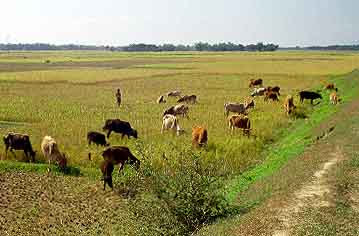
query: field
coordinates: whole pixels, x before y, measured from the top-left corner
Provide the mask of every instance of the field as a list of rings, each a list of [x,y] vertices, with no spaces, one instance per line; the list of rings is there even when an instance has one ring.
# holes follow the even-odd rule
[[[278,141],[284,130],[300,122],[293,117],[287,117],[284,112],[283,101],[287,94],[294,95],[298,109],[309,115],[317,108],[307,103],[300,105],[297,93],[304,89],[322,89],[324,81],[331,81],[339,75],[348,73],[359,67],[359,55],[353,53],[315,52],[236,53],[132,53],[88,52],[0,52],[0,130],[2,134],[12,131],[30,134],[34,149],[38,151],[37,162],[45,162],[39,147],[43,136],[52,135],[69,157],[69,165],[78,169],[86,175],[95,176],[91,181],[98,180],[102,148],[87,145],[86,134],[89,130],[101,131],[105,120],[111,118],[118,118],[128,121],[138,131],[139,139],[121,139],[119,135],[113,133],[109,141],[112,145],[126,145],[146,165],[162,168],[166,159],[175,164],[184,151],[191,150],[191,127],[196,124],[208,127],[209,141],[207,149],[192,151],[201,158],[201,165],[215,167],[213,175],[229,179],[249,170],[263,162],[266,157],[262,152]],[[238,131],[231,135],[223,111],[223,103],[228,102],[244,102],[249,96],[248,80],[262,78],[266,86],[281,86],[280,103],[264,102],[262,97],[254,99],[256,106],[250,113],[254,137],[246,138]],[[183,94],[197,94],[198,104],[190,105],[189,119],[180,118],[180,126],[187,132],[179,137],[174,136],[170,133],[161,134],[161,116],[164,109],[176,103],[175,99],[168,99],[166,104],[156,104],[157,97],[173,90],[181,90]],[[16,159],[12,154],[8,155],[6,164],[0,165],[5,170],[9,162],[24,161],[21,152],[17,152]],[[123,104],[120,108],[116,105],[114,93],[119,86],[122,90]],[[329,111],[328,92],[323,92],[324,98],[320,105]],[[93,161],[88,160],[88,152],[92,153]],[[122,182],[121,177],[115,181],[115,186]],[[0,156],[5,159],[3,145]]]

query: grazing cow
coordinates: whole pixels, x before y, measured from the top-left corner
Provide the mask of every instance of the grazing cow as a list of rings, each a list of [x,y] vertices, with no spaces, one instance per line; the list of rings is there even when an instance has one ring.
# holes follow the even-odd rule
[[[317,93],[318,92],[306,91],[301,91],[300,93],[299,91],[300,100],[302,104],[305,99],[311,100],[311,104],[313,104],[313,100],[318,99],[322,99],[322,98],[321,94]]]
[[[253,99],[249,100],[251,101],[245,101],[245,104],[244,102],[246,109],[247,109],[256,107],[255,106],[255,104]]]
[[[170,114],[175,116],[179,115],[186,116],[188,118],[189,118],[188,113],[189,109],[188,106],[187,106],[183,104],[179,104],[179,105],[172,106],[166,110],[164,111],[163,116],[167,115],[165,114]]]
[[[137,169],[140,167],[140,162],[130,151],[128,147],[120,146],[112,146],[107,148],[102,152],[103,159],[105,160],[109,160],[114,165],[119,165],[119,173],[123,168],[126,162],[133,166]]]
[[[292,112],[296,107],[294,104],[294,100],[292,95],[287,95],[287,96],[284,103],[284,107],[287,115],[290,115]]]
[[[119,88],[118,87],[116,94],[115,94],[118,106],[120,107],[122,99],[121,96],[122,98],[121,93],[121,92]]]
[[[228,116],[229,112],[233,112],[241,114],[245,114],[247,109],[247,105],[242,103],[228,103],[224,104],[224,111],[226,116]]]
[[[208,134],[207,129],[199,126],[194,126],[192,129],[192,145],[195,147],[201,147],[207,144],[208,138]]]
[[[108,131],[107,136],[107,138],[109,138],[112,131],[116,133],[118,133],[122,134],[122,139],[126,134],[129,139],[131,135],[132,136],[137,139],[138,138],[137,131],[131,127],[130,123],[125,121],[121,121],[120,119],[108,119],[103,127],[103,131]]]
[[[88,145],[92,145],[90,144],[95,143],[97,145],[105,146],[109,146],[109,143],[107,143],[105,135],[101,133],[93,131],[91,131],[87,133],[87,137]]]
[[[159,104],[162,103],[166,103],[166,100],[165,100],[163,95],[161,95],[157,100],[156,102]]]
[[[168,92],[167,95],[169,97],[180,97],[181,93],[180,91],[170,91],[172,92]]]
[[[278,94],[274,92],[268,92],[268,90],[265,94],[264,101],[268,101],[268,99],[272,100],[273,101],[279,101],[278,96]]]
[[[251,79],[249,84],[249,88],[256,86],[263,86],[263,80],[261,79]]]
[[[251,125],[250,120],[247,116],[241,115],[233,115],[228,118],[229,127],[232,131],[233,132],[235,128],[238,128],[243,130],[243,133],[248,135],[249,137],[250,133]]]
[[[55,161],[62,171],[64,171],[66,169],[67,163],[67,159],[65,154],[60,152],[59,148],[55,140],[55,139],[50,136],[45,136],[42,141],[41,145],[41,149],[44,156],[48,161],[49,166],[50,165],[52,164],[50,163]],[[50,171],[50,169],[47,170]]]
[[[177,101],[177,103],[182,103],[182,102],[195,104],[197,101],[197,96],[195,95],[189,95],[191,96],[186,95],[184,96]]]
[[[259,96],[263,96],[266,91],[266,88],[254,88],[253,92],[251,94],[252,97]]]
[[[113,189],[112,175],[114,168],[114,166],[111,160],[105,160],[101,163],[100,168],[103,175],[104,187],[104,191],[106,187],[106,183],[108,184],[111,189]]]
[[[163,133],[164,130],[169,130],[169,129],[174,131],[179,137],[180,133],[180,129],[181,130],[179,125],[178,120],[175,115],[167,114],[163,116],[162,123],[161,133]]]
[[[340,100],[336,92],[332,92],[329,97],[330,98],[330,102],[334,105],[336,105],[339,101],[340,103],[341,98]]]
[[[334,83],[329,83],[325,85],[327,86],[324,87],[325,90],[333,90],[338,91],[337,87],[336,89]]]
[[[26,158],[27,158],[31,157],[33,162],[35,162],[35,157],[36,153],[33,149],[30,140],[29,135],[25,134],[13,133],[11,132],[4,136],[3,138],[5,146],[5,155],[7,158],[7,153],[9,149],[16,157],[14,150],[23,150],[25,154]]]
[[[280,87],[278,86],[273,87],[269,86],[270,87],[267,87],[266,91],[268,92],[277,93],[279,97],[280,95]]]

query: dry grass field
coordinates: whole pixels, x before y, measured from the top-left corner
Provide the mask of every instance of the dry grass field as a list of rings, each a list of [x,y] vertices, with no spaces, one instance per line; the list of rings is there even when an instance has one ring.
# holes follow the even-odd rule
[[[276,142],[281,131],[297,121],[294,117],[287,117],[284,111],[283,102],[287,94],[292,94],[299,109],[308,114],[314,109],[308,102],[300,106],[297,94],[302,89],[321,89],[324,81],[330,81],[334,76],[350,72],[359,67],[359,55],[354,53],[310,52],[237,53],[127,53],[92,52],[0,52],[0,133],[4,135],[10,131],[29,133],[34,149],[38,151],[37,162],[44,162],[40,149],[41,139],[46,135],[52,135],[69,157],[69,165],[99,172],[98,168],[103,148],[87,145],[86,136],[88,131],[101,131],[105,120],[111,118],[117,118],[128,121],[138,131],[139,139],[123,139],[117,134],[111,134],[110,145],[127,145],[138,158],[160,168],[164,157],[175,163],[179,152],[185,149],[191,149],[191,127],[195,125],[203,125],[208,128],[209,138],[208,146],[203,150],[194,150],[201,158],[202,165],[209,163],[216,166],[216,176],[230,177],[246,171],[262,162],[264,158],[262,152],[266,146]],[[280,102],[264,102],[262,97],[255,98],[255,108],[248,113],[252,123],[253,137],[247,138],[238,131],[233,134],[229,131],[223,108],[224,102],[243,102],[248,99],[251,91],[248,87],[248,80],[262,78],[265,86],[281,86]],[[197,94],[198,104],[190,105],[189,119],[179,118],[180,126],[187,132],[179,137],[174,136],[170,133],[161,134],[161,117],[164,109],[177,103],[175,99],[168,98],[166,104],[156,104],[157,97],[173,90],[180,90],[184,94]],[[121,108],[117,106],[114,94],[120,86],[123,100]],[[22,152],[17,152],[16,158],[10,153],[7,158],[8,161],[23,161]],[[151,153],[151,159],[143,160],[143,148]],[[329,104],[327,92],[323,92],[324,99],[321,104]],[[5,160],[3,144],[0,146],[1,157]],[[92,152],[93,160],[88,161],[88,152]]]

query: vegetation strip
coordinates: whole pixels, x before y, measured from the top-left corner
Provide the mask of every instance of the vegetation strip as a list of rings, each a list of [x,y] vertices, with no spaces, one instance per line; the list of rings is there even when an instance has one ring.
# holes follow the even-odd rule
[[[273,150],[269,150],[269,154],[263,163],[235,178],[231,181],[227,187],[228,191],[227,198],[228,202],[234,202],[239,193],[249,188],[251,184],[264,177],[269,176],[282,167],[288,161],[304,152],[305,148],[313,142],[311,137],[314,129],[316,127],[323,121],[328,118],[336,112],[339,108],[329,105],[328,97],[324,97],[322,103],[315,108],[308,121],[304,120],[297,121],[282,134],[282,138]],[[359,70],[357,69],[347,75],[334,77],[331,79],[340,89],[340,91],[346,92],[341,94],[345,104],[353,100],[357,95],[358,86]],[[294,128],[294,131],[290,132]]]

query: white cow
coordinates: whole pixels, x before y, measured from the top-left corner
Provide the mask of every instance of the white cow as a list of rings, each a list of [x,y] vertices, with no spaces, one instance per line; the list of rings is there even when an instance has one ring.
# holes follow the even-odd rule
[[[257,96],[263,96],[266,90],[266,88],[254,88],[253,92],[251,94],[252,97]]]
[[[56,142],[55,139],[50,136],[45,136],[42,141],[41,145],[41,149],[44,156],[47,158],[49,164],[50,166],[51,162],[56,162],[62,170],[66,169],[67,161],[65,154],[60,152],[60,151]]]
[[[178,120],[175,115],[167,114],[163,116],[162,121],[162,125],[161,132],[162,134],[164,130],[173,130],[173,132],[177,132],[176,133],[179,137],[181,129],[179,125]]]

